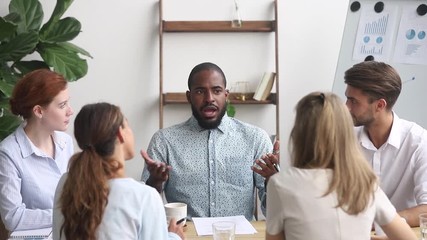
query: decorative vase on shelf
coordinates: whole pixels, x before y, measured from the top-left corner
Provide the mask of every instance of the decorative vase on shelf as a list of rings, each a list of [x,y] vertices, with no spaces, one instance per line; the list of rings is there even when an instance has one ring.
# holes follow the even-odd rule
[[[234,0],[234,8],[232,21],[231,26],[234,28],[238,28],[242,27],[242,22],[239,10],[239,8],[237,0]]]
[[[234,84],[234,85],[232,93],[236,94],[235,95],[235,98],[236,100],[245,101],[248,99],[249,86],[249,82],[247,81],[239,81]]]

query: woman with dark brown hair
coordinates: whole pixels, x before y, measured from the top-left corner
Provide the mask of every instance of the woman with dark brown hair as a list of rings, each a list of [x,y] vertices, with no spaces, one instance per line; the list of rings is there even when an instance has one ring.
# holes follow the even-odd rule
[[[86,104],[77,115],[74,124],[74,134],[77,142],[82,151],[77,153],[70,158],[69,172],[60,179],[55,197],[55,202],[53,218],[53,239],[84,240],[107,239],[142,239],[183,239],[183,227],[172,220],[169,225],[169,234],[167,229],[166,218],[161,198],[155,189],[125,176],[125,161],[134,157],[134,138],[131,128],[118,107],[107,103]]]
[[[10,135],[0,143],[0,211],[2,220],[6,228],[10,231],[50,227],[52,223],[52,212],[55,189],[62,174],[66,172],[69,159],[74,151],[72,138],[64,132],[68,127],[73,111],[69,104],[69,95],[67,87],[67,81],[60,75],[47,69],[39,69],[27,74],[16,84],[10,99],[10,104],[12,113],[23,118],[24,122]]]

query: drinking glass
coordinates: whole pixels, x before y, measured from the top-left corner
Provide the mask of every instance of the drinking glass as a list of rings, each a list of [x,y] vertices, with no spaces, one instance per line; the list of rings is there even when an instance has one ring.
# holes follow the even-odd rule
[[[249,82],[247,81],[240,81],[236,82],[234,87],[232,89],[235,93],[236,94],[235,97],[237,100],[245,101],[248,97],[247,95],[248,95]]]
[[[421,240],[427,240],[427,213],[423,213],[419,215],[420,227]]]
[[[216,222],[212,224],[213,235],[213,239],[216,240],[234,240],[235,238],[235,223],[231,221],[219,221],[221,222]]]

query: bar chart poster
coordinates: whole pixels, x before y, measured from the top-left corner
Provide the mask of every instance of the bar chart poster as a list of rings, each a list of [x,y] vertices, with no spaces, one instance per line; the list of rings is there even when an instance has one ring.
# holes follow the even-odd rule
[[[374,5],[368,4],[363,6],[358,26],[358,28],[353,51],[353,60],[363,61],[368,56],[373,56],[376,61],[388,61],[391,55],[394,32],[396,28],[397,16],[397,9],[395,6],[378,13],[374,11]]]
[[[408,64],[427,65],[427,15],[419,15],[415,10],[418,5],[414,4],[412,5],[408,5],[403,8],[402,15],[398,32],[397,37],[394,55],[394,61],[400,63]]]

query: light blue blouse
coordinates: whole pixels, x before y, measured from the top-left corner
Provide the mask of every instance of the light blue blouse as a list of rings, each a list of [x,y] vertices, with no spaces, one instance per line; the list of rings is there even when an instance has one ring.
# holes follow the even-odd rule
[[[67,170],[69,159],[74,151],[72,139],[69,135],[63,132],[54,132],[55,155],[54,159],[44,153],[36,147],[31,142],[24,132],[23,125],[21,125],[10,135],[0,143],[0,212],[2,220],[6,228],[10,231],[50,227],[52,224],[52,212],[54,195],[57,184],[60,178]]]
[[[143,240],[147,239],[158,240],[182,240],[178,235],[167,231],[167,225],[165,212],[160,195],[154,188],[145,185],[130,178],[116,178],[108,181],[110,189],[108,197],[108,202],[103,215],[103,219],[97,229],[97,239],[108,240]],[[65,236],[60,234],[60,230],[64,220],[61,210],[59,202],[63,187],[68,174],[64,174],[59,183],[55,197],[55,204],[53,212],[53,240],[66,240]]]

